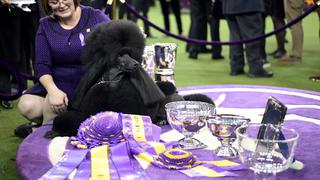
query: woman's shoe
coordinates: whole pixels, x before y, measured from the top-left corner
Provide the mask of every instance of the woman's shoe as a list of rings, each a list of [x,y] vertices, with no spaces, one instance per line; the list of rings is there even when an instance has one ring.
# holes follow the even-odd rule
[[[18,137],[22,138],[26,138],[27,136],[33,132],[33,128],[36,128],[42,126],[38,124],[37,124],[30,122],[32,123],[29,123],[23,124],[19,126],[14,130],[14,134]]]
[[[13,108],[12,101],[6,101],[2,100],[1,102],[1,106],[6,109],[12,109]]]

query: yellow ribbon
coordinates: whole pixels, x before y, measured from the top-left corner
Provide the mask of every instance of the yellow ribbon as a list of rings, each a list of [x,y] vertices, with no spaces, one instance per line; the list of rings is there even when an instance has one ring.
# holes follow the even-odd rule
[[[219,167],[230,166],[237,166],[240,164],[227,160],[217,160],[213,161],[202,161],[202,163],[211,164],[215,165]]]
[[[91,156],[91,180],[110,180],[110,174],[108,154],[108,145],[106,145],[102,146],[96,147],[90,150]]]
[[[190,176],[190,177],[194,177],[193,176],[192,170],[193,171],[206,177],[224,177],[225,175],[221,173],[219,173],[207,167],[199,165],[199,166],[194,167],[190,169],[184,170],[179,170],[182,172]]]
[[[138,115],[130,115],[132,120],[132,130],[134,138],[137,142],[146,141],[147,141],[145,135],[144,129],[144,125],[142,117]]]

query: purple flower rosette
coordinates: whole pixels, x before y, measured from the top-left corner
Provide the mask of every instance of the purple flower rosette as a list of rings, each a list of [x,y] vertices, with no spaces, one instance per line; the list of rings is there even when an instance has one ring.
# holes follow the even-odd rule
[[[107,112],[102,112],[88,118],[79,126],[78,132],[76,137],[71,137],[71,143],[74,147],[79,148],[92,148],[98,146],[104,145],[108,145],[112,146],[117,144],[125,140],[122,131],[122,123],[120,114],[115,112],[105,111]]]
[[[200,163],[196,158],[191,152],[179,149],[174,148],[172,149],[167,150],[160,154],[154,160],[153,164],[161,168],[163,168],[175,170],[182,170],[189,169],[196,166],[200,164]]]

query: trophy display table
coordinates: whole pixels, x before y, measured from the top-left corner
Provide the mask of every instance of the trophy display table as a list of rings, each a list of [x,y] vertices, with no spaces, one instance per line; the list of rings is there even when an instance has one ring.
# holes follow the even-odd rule
[[[300,179],[309,180],[318,179],[320,176],[319,165],[320,167],[320,153],[317,152],[320,147],[320,93],[317,92],[268,86],[221,85],[211,85],[207,86],[203,86],[179,88],[178,90],[181,95],[200,93],[206,94],[213,99],[217,107],[217,113],[221,114],[223,113],[243,115],[251,119],[251,122],[261,122],[262,117],[267,100],[269,96],[275,97],[285,104],[288,108],[284,123],[285,127],[295,129],[300,135],[298,146],[296,152],[296,159],[304,163],[304,168],[301,170],[288,169],[287,171],[277,174],[277,178],[282,179]],[[49,124],[39,128],[22,142],[17,153],[16,163],[18,172],[22,179],[38,179],[49,170],[62,154],[64,150],[68,146],[67,137],[63,138],[47,139],[43,137],[44,133],[52,128]],[[152,179],[193,179],[178,171],[163,169],[151,165],[145,172]],[[205,150],[192,150],[191,152],[201,160],[214,160],[218,157],[214,155],[212,150]],[[249,170],[231,171],[239,176],[237,177],[223,177],[223,179],[252,179],[254,173]],[[161,129],[163,133],[170,131],[170,127],[166,126]],[[209,179],[205,177],[201,178],[197,177],[197,179]],[[239,162],[238,158],[231,161]]]

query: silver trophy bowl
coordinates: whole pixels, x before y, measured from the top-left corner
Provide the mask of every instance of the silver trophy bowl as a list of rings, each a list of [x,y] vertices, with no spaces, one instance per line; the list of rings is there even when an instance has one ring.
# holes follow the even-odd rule
[[[168,121],[171,127],[184,135],[184,138],[179,141],[180,148],[185,150],[205,148],[208,147],[193,137],[197,132],[206,125],[205,117],[216,115],[215,114],[215,106],[211,104],[203,102],[195,101],[178,101],[176,102],[171,102],[165,105],[167,116]]]
[[[238,156],[238,153],[237,149],[232,146],[232,144],[236,139],[236,135],[235,131],[237,128],[250,122],[250,119],[246,118],[247,117],[237,115],[229,114],[216,114],[218,115],[212,116],[207,118],[207,125],[213,136],[217,137],[221,144],[216,150],[215,148],[215,154],[220,157],[227,158],[234,158]]]

